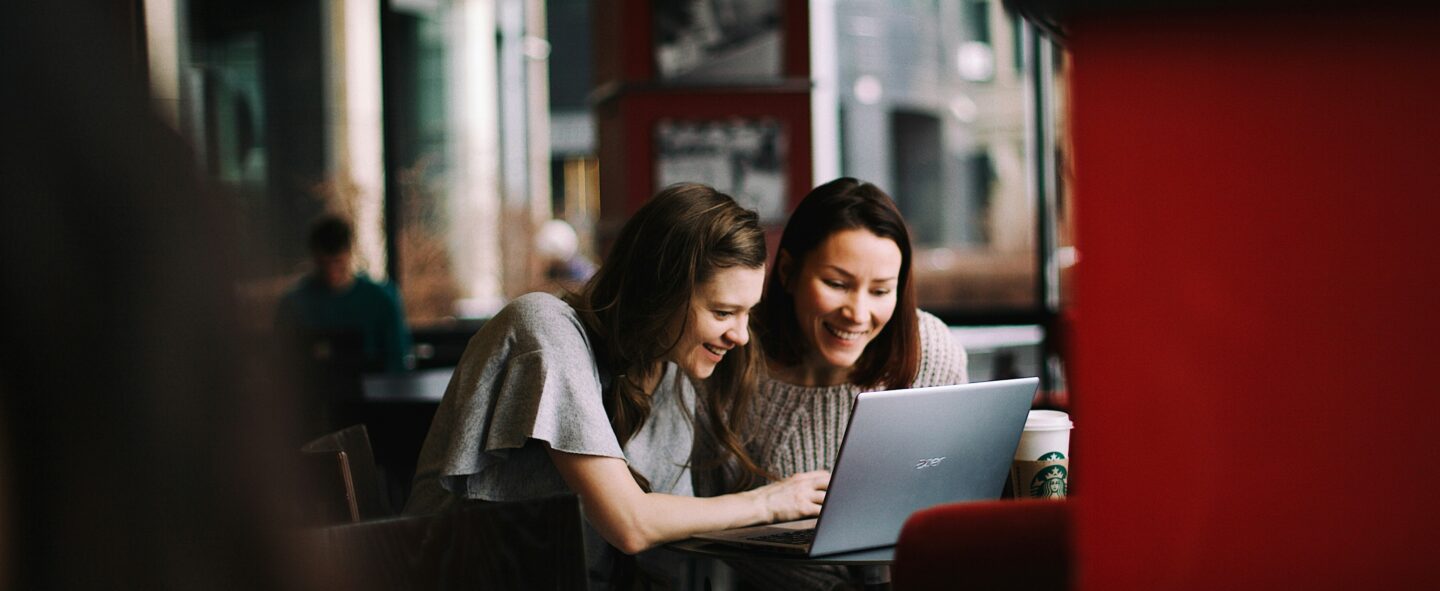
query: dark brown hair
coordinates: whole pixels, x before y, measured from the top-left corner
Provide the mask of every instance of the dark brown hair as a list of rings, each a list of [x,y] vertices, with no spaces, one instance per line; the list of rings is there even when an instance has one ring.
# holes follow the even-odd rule
[[[331,214],[326,214],[314,220],[311,224],[307,243],[312,254],[329,256],[348,251],[352,248],[353,234],[351,226],[344,218]]]
[[[767,250],[757,214],[739,206],[731,197],[701,184],[677,184],[663,190],[638,210],[622,229],[605,262],[580,292],[567,298],[579,313],[592,337],[599,366],[609,375],[604,404],[617,438],[623,446],[643,425],[650,412],[650,397],[639,386],[643,373],[657,367],[676,346],[689,320],[689,309],[694,290],[721,269],[736,267],[763,269]],[[733,457],[750,475],[761,475],[737,436],[747,415],[744,410],[755,387],[761,358],[757,345],[750,344],[727,353],[710,378],[696,385],[700,391],[697,437],[712,437],[721,454]],[[648,481],[632,471],[643,488],[649,490]]]
[[[920,353],[918,321],[911,270],[912,250],[907,227],[892,198],[876,186],[846,176],[814,188],[791,214],[777,250],[790,258],[789,280],[803,267],[805,257],[833,234],[846,230],[862,229],[895,242],[902,254],[895,312],[881,332],[866,348],[850,373],[849,381],[864,388],[902,388],[910,386],[918,370]],[[781,273],[786,272],[777,264],[768,277],[763,301],[758,314],[761,326],[757,333],[767,356],[779,365],[794,366],[800,364],[808,345],[800,333],[793,298],[783,286]]]

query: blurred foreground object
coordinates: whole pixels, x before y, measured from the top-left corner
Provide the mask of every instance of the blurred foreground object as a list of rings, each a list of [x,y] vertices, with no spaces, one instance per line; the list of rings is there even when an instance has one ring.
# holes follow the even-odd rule
[[[1004,590],[1068,590],[1071,570],[1070,504],[1062,501],[1039,500],[1001,501],[955,503],[940,505],[914,513],[904,524],[897,544],[892,574],[895,591],[967,589]]]
[[[0,265],[8,284],[0,293],[0,321],[7,329],[0,353],[0,499],[1,589],[305,589],[305,580],[283,565],[278,549],[283,504],[297,497],[285,453],[291,423],[285,406],[274,403],[282,389],[241,342],[231,274],[240,262],[225,202],[206,192],[191,169],[191,155],[177,136],[151,113],[128,15],[111,2],[62,2],[9,4],[0,29],[0,130],[0,172],[5,192],[0,226]]]

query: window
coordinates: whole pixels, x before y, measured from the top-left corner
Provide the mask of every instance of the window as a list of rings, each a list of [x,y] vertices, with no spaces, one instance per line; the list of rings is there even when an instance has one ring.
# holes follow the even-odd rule
[[[916,276],[920,306],[955,321],[1031,317],[1037,308],[1036,208],[1028,187],[1031,171],[1026,155],[1026,85],[1009,52],[995,53],[991,45],[1010,47],[1014,30],[990,25],[1007,21],[999,2],[980,1],[921,3],[841,0],[834,3],[834,34],[838,50],[833,72],[817,71],[815,77],[836,79],[841,162],[838,173],[874,183],[893,195],[911,227],[916,251]]]
[[[915,276],[919,305],[953,325],[1018,325],[957,329],[959,337],[971,344],[973,376],[1041,375],[1048,389],[1063,388],[1063,376],[1049,331],[1058,327],[1058,312],[1069,295],[1070,265],[1075,260],[1062,181],[1064,176],[1063,57],[1045,40],[1033,41],[1024,22],[1006,13],[1001,2],[990,0],[921,3],[878,0],[836,0],[813,10],[831,9],[834,13],[812,14],[817,53],[833,46],[833,59],[814,58],[817,129],[840,145],[829,151],[819,145],[816,184],[842,174],[875,183],[893,196],[911,227],[915,250]],[[1020,348],[991,346],[1005,340]]]
[[[180,48],[191,64],[183,69],[185,128],[193,139],[207,174],[240,197],[244,229],[257,266],[243,270],[242,287],[256,312],[254,326],[264,329],[277,298],[309,268],[305,242],[309,221],[324,211],[346,215],[355,226],[357,270],[381,281],[395,279],[412,325],[444,324],[458,318],[488,316],[510,298],[531,288],[537,272],[529,236],[551,213],[548,143],[543,78],[548,54],[542,26],[529,17],[532,3],[473,0],[365,0],[345,2],[248,2],[241,0],[186,2],[190,34]]]

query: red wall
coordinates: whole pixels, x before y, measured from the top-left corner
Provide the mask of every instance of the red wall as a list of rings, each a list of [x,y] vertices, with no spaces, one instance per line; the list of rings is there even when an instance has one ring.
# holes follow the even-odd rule
[[[1440,20],[1433,16],[1379,17],[1359,2],[1343,15],[1287,15],[1278,12],[1222,15],[1149,13],[1136,18],[1077,18],[1068,24],[1078,248],[1073,367],[1075,459],[1078,579],[1082,589],[1412,588],[1430,583],[1440,537],[1440,463],[1430,461],[1440,441],[1440,290],[1440,241]]]

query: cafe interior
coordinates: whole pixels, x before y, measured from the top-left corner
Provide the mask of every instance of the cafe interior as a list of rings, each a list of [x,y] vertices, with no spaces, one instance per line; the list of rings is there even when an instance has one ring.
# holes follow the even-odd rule
[[[709,184],[758,214],[772,255],[788,215],[809,189],[838,177],[857,177],[885,189],[909,224],[917,306],[941,319],[965,353],[970,382],[1038,377],[1032,408],[1069,413],[1069,479],[1063,500],[1009,499],[951,502],[914,513],[883,558],[844,563],[866,589],[1336,589],[1429,587],[1440,475],[1421,460],[1431,438],[1419,419],[1440,417],[1437,334],[1435,221],[1440,214],[1440,124],[1439,11],[1424,4],[1193,0],[64,0],[10,4],[3,28],[4,351],[0,385],[0,589],[585,589],[581,514],[575,497],[465,505],[435,516],[402,514],[424,438],[466,345],[487,320],[523,293],[578,289],[604,259],[626,220],[668,184]],[[356,333],[337,329],[281,336],[276,307],[316,265],[306,235],[322,215],[346,218],[354,229],[348,266],[399,301],[404,336],[394,364],[379,363]],[[681,547],[693,564],[674,589],[754,589],[717,557]]]

